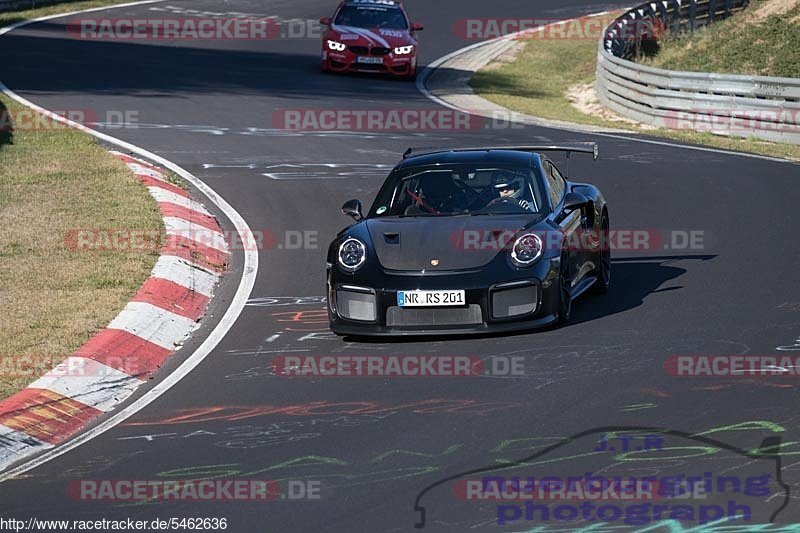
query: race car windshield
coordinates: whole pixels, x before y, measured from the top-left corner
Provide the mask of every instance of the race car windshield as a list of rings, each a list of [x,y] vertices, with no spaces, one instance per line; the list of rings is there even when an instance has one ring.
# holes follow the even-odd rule
[[[395,7],[364,6],[344,5],[338,13],[334,21],[335,25],[349,26],[363,28],[380,28],[387,29],[404,30],[408,29],[408,23],[404,14],[401,10]]]
[[[369,217],[411,217],[467,215],[540,214],[543,205],[537,180],[531,168],[511,166],[440,165],[431,167],[419,167],[400,170],[389,177],[380,192],[370,212]]]

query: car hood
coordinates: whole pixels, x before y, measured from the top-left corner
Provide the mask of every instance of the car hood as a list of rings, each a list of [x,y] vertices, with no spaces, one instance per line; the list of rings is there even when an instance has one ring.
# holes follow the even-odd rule
[[[514,241],[514,235],[522,229],[531,226],[535,221],[531,215],[514,215],[510,216],[486,216],[422,217],[369,219],[365,222],[378,259],[383,267],[390,270],[443,271],[479,268],[489,263],[500,253],[510,249]],[[438,261],[438,265],[431,262]]]
[[[338,25],[331,25],[328,37],[339,41],[347,45],[362,46],[370,46],[392,48],[398,46],[403,46],[417,43],[408,30],[393,30],[377,28],[362,28],[350,26]]]

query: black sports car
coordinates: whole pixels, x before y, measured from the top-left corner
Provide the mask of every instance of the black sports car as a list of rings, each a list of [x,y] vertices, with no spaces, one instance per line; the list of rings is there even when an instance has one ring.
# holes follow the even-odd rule
[[[608,208],[600,191],[593,185],[569,181],[542,152],[557,151],[599,154],[596,143],[577,143],[559,146],[544,146],[431,150],[415,154],[411,148],[389,175],[365,217],[358,200],[347,201],[341,210],[357,222],[339,233],[328,249],[327,270],[328,310],[332,332],[342,335],[462,334],[507,331],[534,328],[569,320],[572,301],[589,288],[605,293],[610,284],[610,248],[606,245],[609,226]]]

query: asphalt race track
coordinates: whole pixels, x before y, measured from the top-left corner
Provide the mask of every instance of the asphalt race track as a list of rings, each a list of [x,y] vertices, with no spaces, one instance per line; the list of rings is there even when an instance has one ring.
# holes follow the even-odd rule
[[[521,531],[543,523],[523,519],[498,526],[496,503],[462,501],[453,495],[459,474],[526,458],[498,475],[672,475],[709,472],[742,478],[769,475],[771,491],[753,499],[753,522],[800,523],[800,442],[795,378],[731,379],[675,378],[663,370],[670,355],[800,354],[800,242],[792,232],[800,203],[798,166],[784,162],[533,127],[441,132],[280,132],[270,119],[280,109],[436,108],[413,84],[365,76],[331,76],[319,72],[317,37],[253,41],[111,42],[78,40],[65,31],[64,18],[23,27],[0,38],[1,78],[15,92],[48,109],[130,110],[138,113],[139,128],[102,130],[174,161],[208,183],[244,217],[250,227],[279,236],[276,245],[260,252],[258,277],[250,303],[217,349],[192,373],[133,418],[72,451],[0,485],[0,509],[18,517],[147,520],[176,517],[227,517],[230,531],[412,531],[421,517],[414,507],[420,493],[427,531]],[[618,252],[613,259],[613,287],[607,295],[581,298],[567,327],[512,336],[377,342],[338,338],[328,332],[324,306],[326,243],[349,222],[340,212],[342,202],[357,197],[369,205],[386,174],[408,146],[506,144],[595,140],[601,144],[600,161],[574,155],[569,175],[599,184],[609,202],[614,228],[704,232],[703,247]],[[321,498],[264,502],[133,502],[77,501],[66,494],[69,482],[79,479],[188,479],[203,477],[318,481]],[[270,369],[275,355],[461,355],[523,357],[524,375],[459,378],[315,378],[275,376]],[[422,64],[468,45],[451,30],[456,19],[499,17],[565,18],[626,5],[630,2],[407,0],[411,17],[426,26],[420,36]],[[108,11],[108,17],[149,17],[192,10],[314,20],[333,13],[334,1],[175,0]],[[623,456],[597,449],[598,434],[629,426],[663,427],[663,449]],[[214,316],[221,315],[242,271],[240,250],[215,305]],[[781,438],[781,464],[769,453],[752,454],[765,438]],[[285,232],[317,236],[298,250],[284,240]],[[732,498],[717,491],[707,497],[723,506]],[[576,525],[552,519],[547,526],[572,530]]]

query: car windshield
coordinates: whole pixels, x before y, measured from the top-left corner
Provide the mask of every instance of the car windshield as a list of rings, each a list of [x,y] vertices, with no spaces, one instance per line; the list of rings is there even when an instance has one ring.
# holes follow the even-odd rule
[[[366,28],[379,28],[403,30],[408,29],[408,24],[405,16],[401,9],[396,7],[380,6],[365,6],[345,5],[340,10],[335,19],[334,24],[339,25]]]
[[[441,165],[409,168],[396,171],[387,179],[370,211],[369,217],[409,217],[463,215],[535,214],[543,212],[539,183],[531,167],[487,165],[460,165]]]

